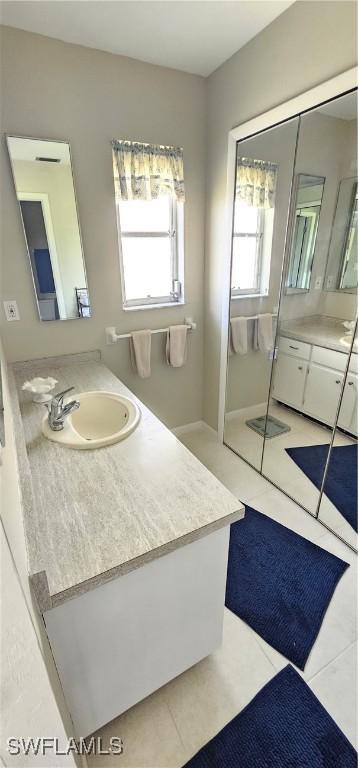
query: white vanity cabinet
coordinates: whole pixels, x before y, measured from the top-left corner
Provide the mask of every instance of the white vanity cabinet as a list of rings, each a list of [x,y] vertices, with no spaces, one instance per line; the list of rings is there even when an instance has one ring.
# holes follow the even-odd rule
[[[357,423],[358,375],[349,372],[346,382],[339,415],[338,426],[352,433],[357,435],[358,432]]]
[[[335,370],[330,369],[318,364],[312,363],[309,368],[309,372],[304,396],[302,410],[313,417],[331,426],[335,423],[343,379],[343,374]]]
[[[347,360],[347,354],[333,350],[284,337],[280,337],[278,345],[278,354],[275,366],[272,395],[275,399],[288,405],[328,425],[333,426],[340,400],[341,391]],[[353,355],[344,391],[338,425],[353,434],[357,435],[357,428],[358,356]]]
[[[275,373],[273,391],[273,397],[281,401],[286,402],[294,407],[299,409],[302,405],[308,366],[307,362],[283,353],[280,353],[278,357],[275,369]]]

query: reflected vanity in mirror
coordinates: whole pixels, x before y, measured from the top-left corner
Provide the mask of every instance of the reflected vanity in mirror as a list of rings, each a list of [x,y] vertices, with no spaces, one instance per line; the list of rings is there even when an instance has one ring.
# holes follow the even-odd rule
[[[357,90],[307,111],[296,120],[292,120],[238,142],[234,212],[229,332],[230,348],[227,364],[224,442],[306,510],[323,522],[352,546],[356,548],[356,523],[347,522],[344,497],[346,488],[352,486],[350,496],[356,507],[355,474],[339,447],[350,446],[351,461],[357,461],[358,341],[352,338],[357,310]],[[260,247],[254,248],[251,239],[256,226],[256,239],[264,254],[266,215],[259,211],[253,225],[254,213],[243,206],[240,178],[246,178],[254,188],[253,158],[270,164],[270,172],[275,174],[275,190],[271,200],[271,257],[260,261]],[[254,264],[259,264],[256,286],[246,276],[254,273]],[[332,499],[331,485],[333,473],[339,494]],[[272,141],[277,132],[279,153],[274,153]],[[241,157],[247,158],[244,176],[240,167]],[[259,347],[260,321],[263,341]],[[340,461],[332,463],[336,454]],[[262,167],[261,178],[266,178]]]
[[[30,262],[40,320],[63,320],[90,317],[91,313],[75,192],[69,143],[62,141],[44,140],[12,136],[7,136],[7,141],[17,198],[19,203],[23,226]]]

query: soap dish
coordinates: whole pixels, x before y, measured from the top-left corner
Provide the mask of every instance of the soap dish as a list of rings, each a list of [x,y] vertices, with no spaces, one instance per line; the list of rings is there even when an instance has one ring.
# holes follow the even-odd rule
[[[25,381],[21,390],[28,391],[33,394],[32,400],[36,403],[44,403],[49,401],[52,399],[52,395],[50,393],[54,388],[58,382],[57,380],[51,377],[44,378],[40,377],[36,377],[29,381]]]

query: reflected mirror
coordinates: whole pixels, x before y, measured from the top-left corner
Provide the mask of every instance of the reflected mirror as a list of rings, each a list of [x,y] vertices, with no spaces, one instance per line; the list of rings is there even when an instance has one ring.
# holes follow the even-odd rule
[[[239,142],[237,146],[235,193],[233,217],[229,341],[224,439],[225,443],[256,468],[261,470],[264,428],[270,381],[286,229],[298,123],[297,118],[287,123]]]
[[[69,143],[64,142],[8,136],[7,141],[17,198],[19,202],[24,231],[31,267],[34,287],[40,319],[47,321],[90,317],[91,313],[77,209]]]
[[[356,549],[358,545],[357,536],[358,525],[357,505],[358,427],[358,338],[356,329],[354,344],[349,362],[348,371],[338,416],[337,425],[325,477],[322,496],[319,508],[319,519],[335,531],[348,543]]]
[[[310,285],[312,268],[324,186],[324,178],[306,174],[297,174],[293,207],[294,213],[292,231],[293,232],[287,283],[287,289],[308,290]]]
[[[325,284],[326,291],[343,291],[355,293],[358,285],[358,239],[357,235],[358,217],[358,195],[357,176],[340,180],[339,188],[328,257]]]

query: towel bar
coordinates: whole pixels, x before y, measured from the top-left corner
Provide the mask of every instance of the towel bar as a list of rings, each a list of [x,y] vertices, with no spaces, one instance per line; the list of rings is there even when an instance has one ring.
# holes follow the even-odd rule
[[[106,337],[106,343],[111,344],[115,343],[120,340],[127,339],[131,338],[132,333],[117,334],[115,327],[108,327],[105,329]],[[190,318],[185,318],[184,323],[188,328],[189,332],[190,331],[196,330],[197,324]],[[169,329],[168,327],[164,328],[155,329],[151,331],[152,334],[167,333]]]

